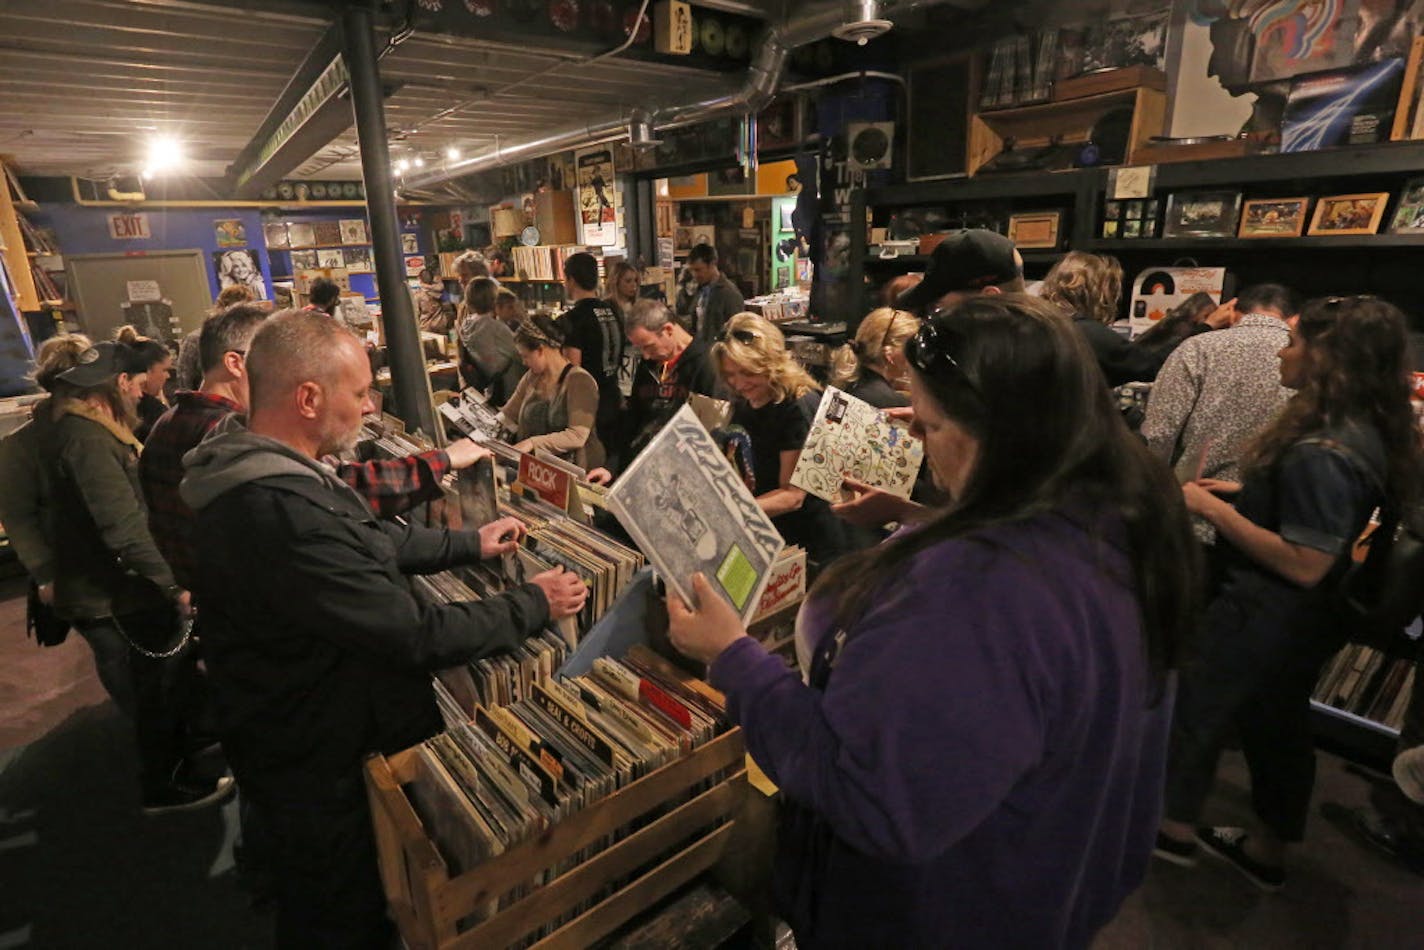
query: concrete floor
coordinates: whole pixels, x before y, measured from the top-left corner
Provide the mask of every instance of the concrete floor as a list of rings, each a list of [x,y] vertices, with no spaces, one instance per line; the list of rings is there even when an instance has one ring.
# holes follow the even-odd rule
[[[138,813],[134,761],[127,727],[96,682],[87,645],[75,635],[59,647],[41,650],[24,638],[22,586],[0,580],[0,827],[0,948],[253,948],[267,946],[271,918],[250,909],[232,874],[231,849],[235,828],[235,807],[148,820]],[[1262,895],[1229,869],[1207,861],[1193,870],[1156,863],[1146,884],[1096,944],[1096,950],[1214,948],[1424,948],[1424,880],[1363,849],[1324,820],[1315,819],[1282,893]],[[1248,812],[1244,769],[1238,756],[1228,756],[1208,818],[1219,823],[1243,822]],[[1317,800],[1364,804],[1368,786],[1336,757],[1322,755]]]

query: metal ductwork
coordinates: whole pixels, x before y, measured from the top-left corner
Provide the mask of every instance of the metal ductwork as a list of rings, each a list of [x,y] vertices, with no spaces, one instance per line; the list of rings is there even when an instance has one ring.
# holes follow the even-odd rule
[[[851,41],[885,32],[885,4],[877,0],[835,0],[810,4],[781,23],[771,24],[740,86],[721,96],[696,102],[661,107],[650,115],[643,110],[623,110],[603,118],[569,126],[510,145],[500,144],[490,150],[405,177],[404,189],[425,189],[463,176],[572,149],[623,139],[631,136],[647,141],[651,132],[701,123],[730,112],[756,113],[768,106],[776,93],[787,61],[793,49],[842,32]],[[897,15],[941,4],[952,0],[903,0],[890,11]],[[955,5],[973,7],[979,4],[961,0]]]

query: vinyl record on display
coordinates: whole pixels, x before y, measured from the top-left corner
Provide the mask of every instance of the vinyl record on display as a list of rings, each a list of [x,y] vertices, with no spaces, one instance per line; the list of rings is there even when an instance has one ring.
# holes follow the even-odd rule
[[[541,234],[537,227],[529,225],[522,230],[519,237],[521,244],[528,246],[535,246],[539,244]]]
[[[705,53],[711,56],[722,56],[725,50],[725,34],[721,22],[716,17],[704,16],[701,21],[698,31],[700,46]]]
[[[315,182],[310,186],[310,190],[312,198],[317,200],[326,199],[328,192],[326,184],[321,182]]]
[[[355,182],[346,182],[341,187],[343,197],[350,199],[358,198],[361,194],[359,184]]]
[[[742,24],[734,23],[727,26],[725,30],[725,47],[726,55],[734,59],[741,60],[748,57],[750,50],[750,40],[746,29]]]
[[[278,190],[276,186],[270,186],[262,191],[260,197],[265,200],[275,200],[278,196]]]
[[[1172,275],[1164,271],[1156,271],[1148,273],[1143,279],[1141,286],[1143,295],[1155,295],[1159,294],[1170,295],[1175,293],[1175,280]]]
[[[277,186],[277,196],[283,200],[292,200],[295,196],[295,189],[292,183],[283,181]]]

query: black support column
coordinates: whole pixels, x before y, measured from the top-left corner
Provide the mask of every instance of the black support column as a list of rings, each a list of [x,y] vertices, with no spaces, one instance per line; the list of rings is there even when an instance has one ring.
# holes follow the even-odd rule
[[[363,174],[377,282],[395,400],[395,412],[408,426],[435,438],[434,414],[430,399],[423,352],[410,295],[406,283],[383,107],[384,93],[380,82],[372,12],[365,4],[352,3],[341,12],[342,52],[348,75]]]

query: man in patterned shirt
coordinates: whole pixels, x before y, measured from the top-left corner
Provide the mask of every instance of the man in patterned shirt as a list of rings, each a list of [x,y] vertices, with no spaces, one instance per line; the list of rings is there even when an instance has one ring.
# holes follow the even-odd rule
[[[1252,438],[1270,423],[1283,407],[1292,392],[1280,385],[1278,352],[1289,343],[1289,321],[1298,316],[1299,300],[1291,290],[1275,283],[1250,286],[1237,297],[1227,330],[1194,335],[1181,344],[1162,367],[1152,388],[1141,433],[1152,450],[1173,467],[1182,483],[1202,478],[1240,481],[1240,455]],[[1193,519],[1197,536],[1208,545],[1214,540],[1214,531],[1200,519]]]

